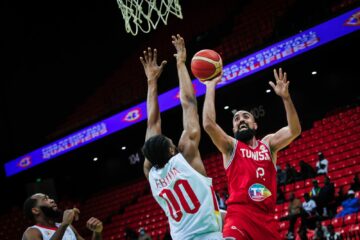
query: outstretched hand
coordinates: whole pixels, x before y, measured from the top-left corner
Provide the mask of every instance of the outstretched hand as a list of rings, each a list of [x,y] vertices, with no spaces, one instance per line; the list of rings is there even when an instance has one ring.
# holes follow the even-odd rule
[[[287,81],[287,76],[286,72],[283,73],[281,68],[279,68],[279,74],[276,69],[272,70],[274,71],[274,75],[276,82],[276,86],[274,82],[270,81],[269,83],[273,89],[276,94],[282,98],[287,98],[290,96],[289,91],[289,81]]]
[[[103,229],[103,225],[101,221],[99,219],[92,217],[87,221],[86,226],[89,230],[90,230],[94,232],[101,233]]]
[[[63,219],[62,223],[69,225],[75,220],[76,222],[79,218],[80,211],[78,210],[80,209],[75,208],[71,209],[68,209],[64,211],[63,215]]]
[[[172,43],[176,49],[177,51],[177,53],[173,55],[176,57],[177,63],[185,63],[186,59],[186,49],[184,40],[178,33],[175,37],[173,34],[172,39]]]
[[[214,87],[223,80],[222,79],[223,72],[221,72],[218,76],[213,78],[213,79],[208,80],[204,82],[207,85],[205,86],[210,86]]]
[[[144,51],[143,50],[144,57],[140,57],[140,60],[144,68],[146,76],[149,82],[150,81],[156,81],[160,76],[167,61],[165,61],[165,60],[161,62],[160,67],[157,63],[157,51],[156,49],[152,50],[149,46],[148,49]]]

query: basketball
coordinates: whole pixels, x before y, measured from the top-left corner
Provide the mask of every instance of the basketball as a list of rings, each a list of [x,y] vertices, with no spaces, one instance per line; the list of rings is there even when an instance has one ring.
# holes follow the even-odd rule
[[[220,74],[222,70],[222,61],[221,57],[216,51],[208,49],[204,49],[196,53],[193,57],[191,63],[191,70],[194,76],[200,80],[202,82],[204,82],[212,79]]]

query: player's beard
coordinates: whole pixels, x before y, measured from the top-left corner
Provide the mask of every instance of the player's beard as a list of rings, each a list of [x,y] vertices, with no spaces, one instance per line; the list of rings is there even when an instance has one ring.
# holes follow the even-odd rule
[[[43,206],[41,206],[39,207],[47,218],[55,220],[60,219],[62,216],[62,211],[58,209],[56,210],[55,210],[51,207]]]
[[[250,128],[246,128],[248,129],[240,131],[238,130],[235,134],[235,138],[239,141],[246,143],[250,141],[255,135],[256,134],[256,130]]]

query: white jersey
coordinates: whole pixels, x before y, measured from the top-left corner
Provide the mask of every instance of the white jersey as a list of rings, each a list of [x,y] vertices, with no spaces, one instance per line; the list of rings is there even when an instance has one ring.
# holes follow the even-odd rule
[[[199,173],[194,169],[190,165],[180,153],[171,158],[167,164],[163,168],[159,169],[152,167],[149,173],[149,180],[153,196],[164,211],[168,218],[172,238],[175,240],[190,240],[198,239],[215,240],[222,239],[222,222],[217,201],[212,186],[212,179],[204,176]]]
[[[36,225],[34,225],[29,228],[34,228],[38,229],[41,232],[42,236],[42,240],[50,240],[50,239],[54,234],[57,230],[57,228],[43,227],[45,226]],[[71,228],[72,227],[68,226],[63,236],[62,240],[77,240],[76,236],[74,232]],[[56,223],[56,226],[59,227],[60,225],[60,223]]]

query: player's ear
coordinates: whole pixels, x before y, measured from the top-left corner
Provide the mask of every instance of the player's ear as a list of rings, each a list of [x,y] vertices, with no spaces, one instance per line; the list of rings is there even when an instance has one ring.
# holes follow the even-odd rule
[[[256,122],[254,122],[254,129],[257,130],[258,126]]]
[[[40,209],[37,207],[33,207],[31,210],[34,215],[39,215],[40,213]]]
[[[235,122],[232,123],[233,127],[232,129],[234,134],[238,131],[237,126],[233,123]]]
[[[169,152],[171,156],[175,155],[175,151],[174,147],[170,146],[169,148]]]

